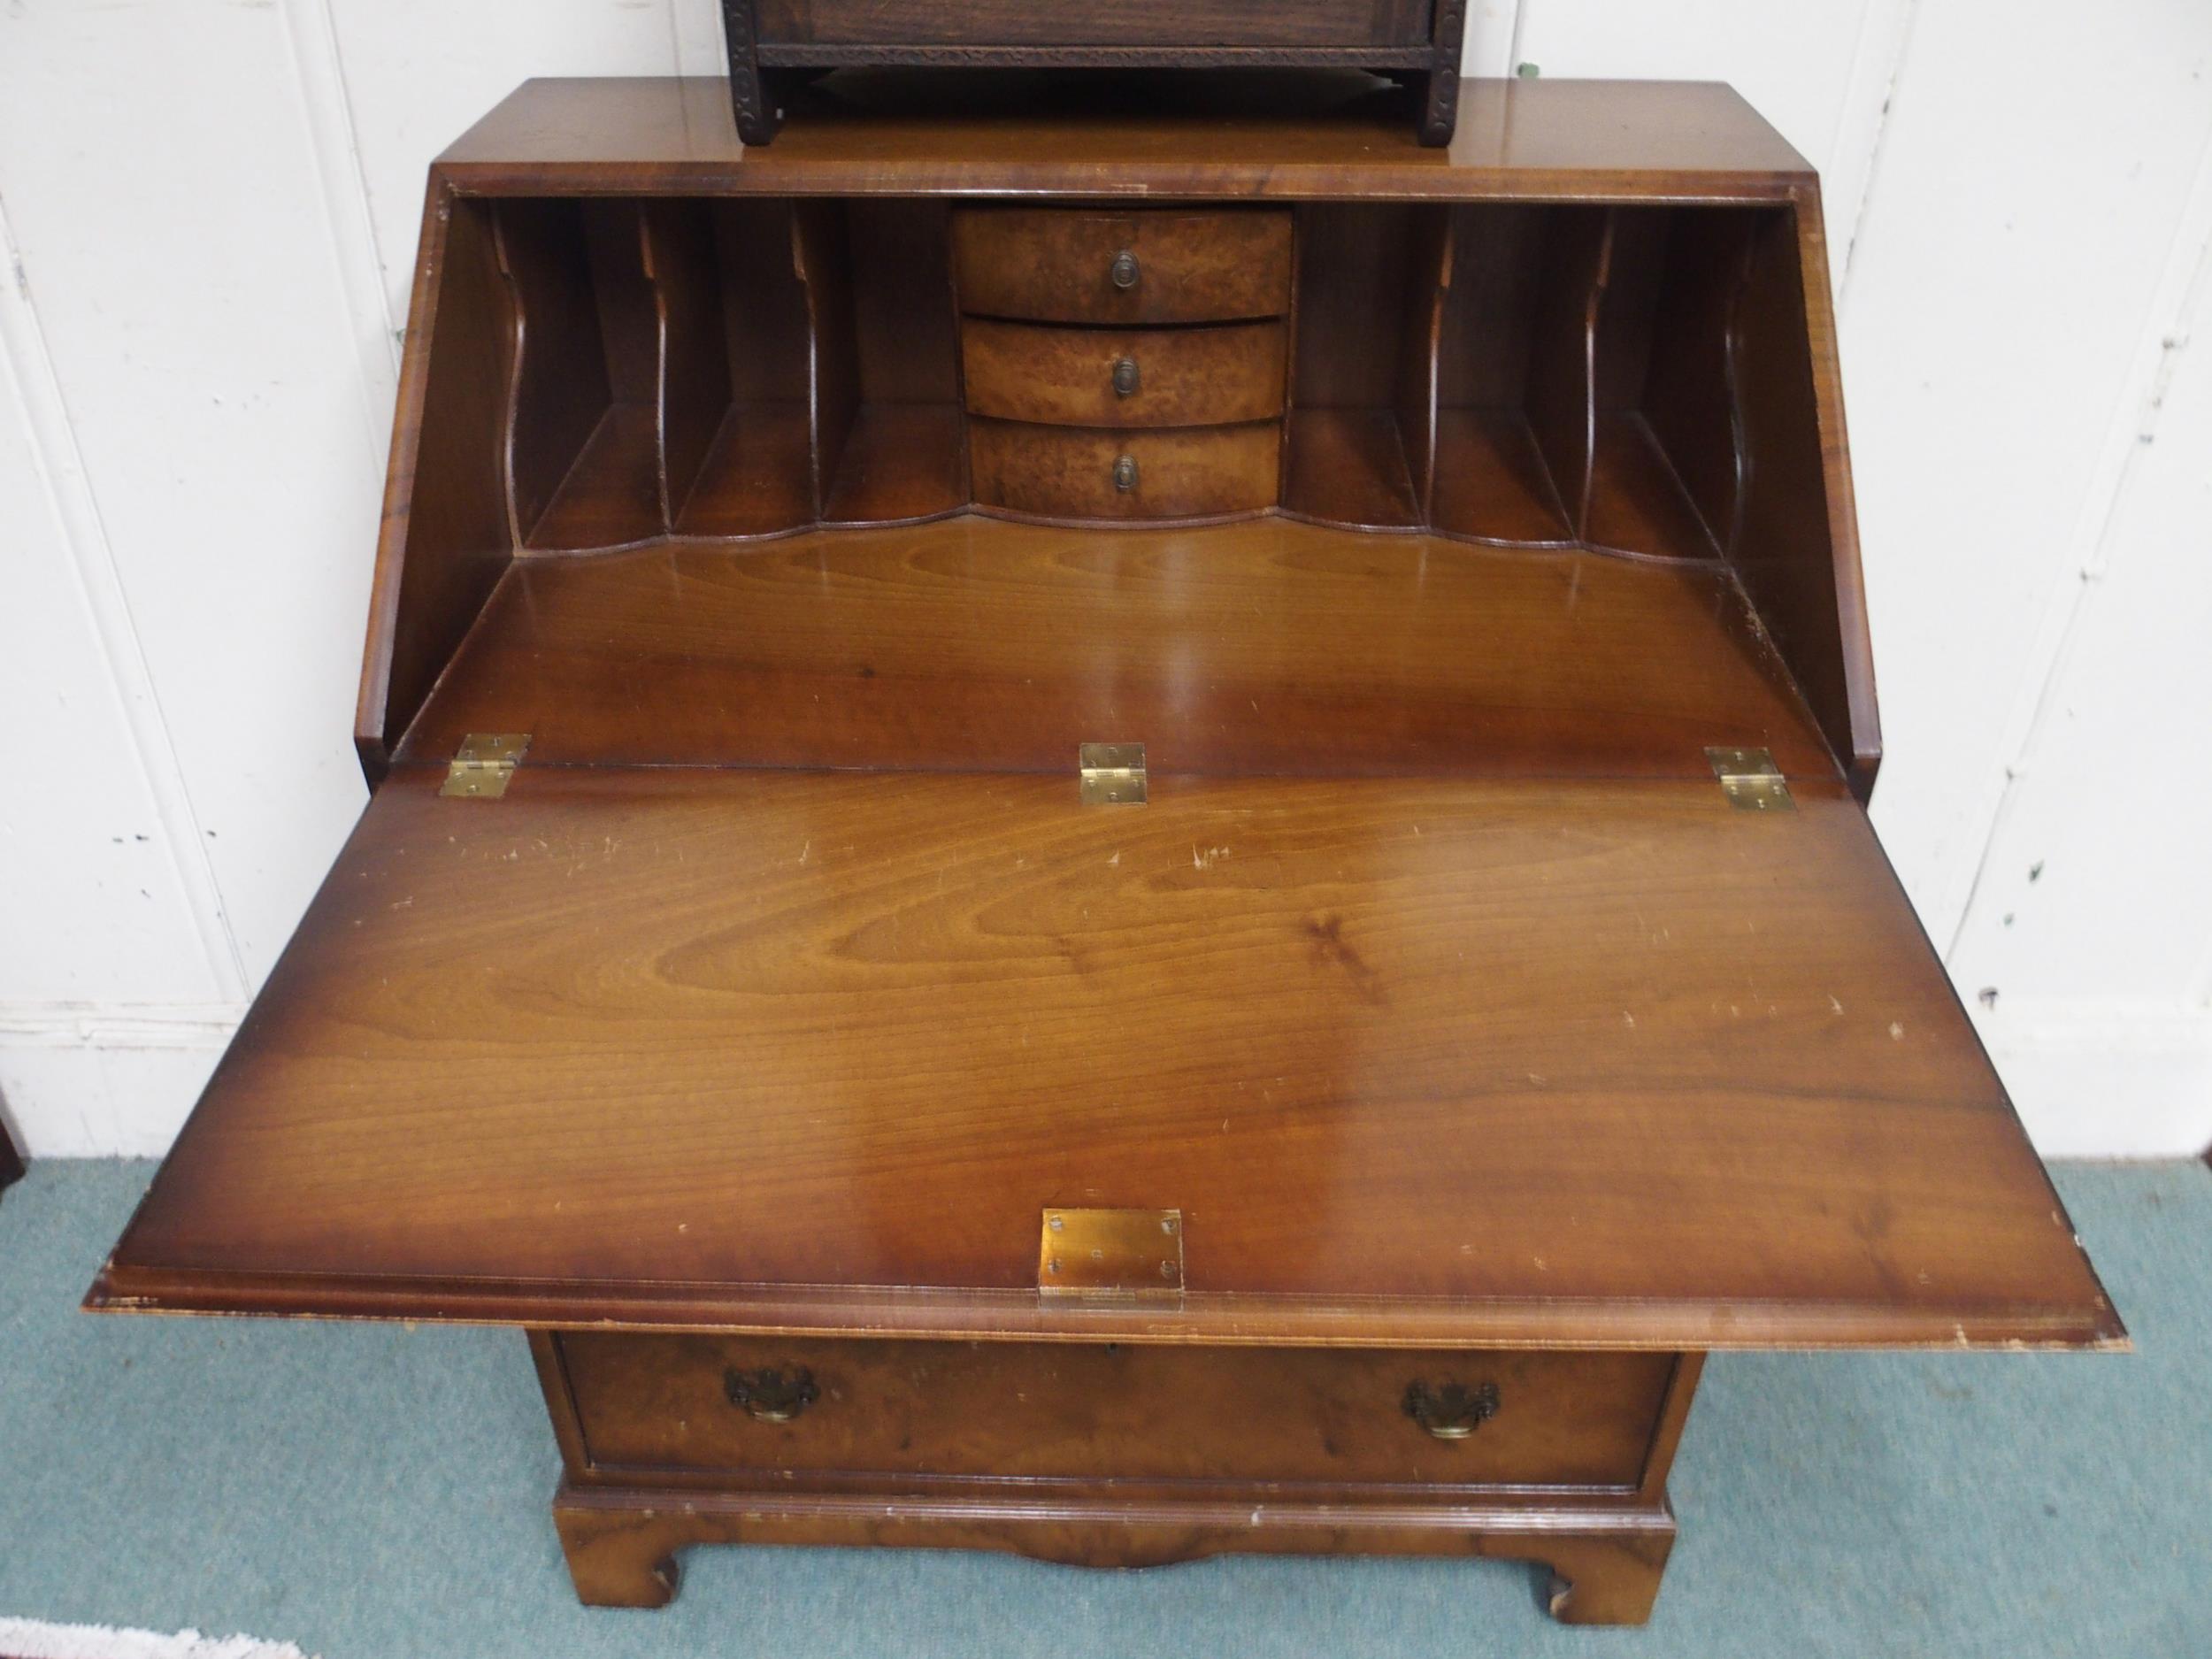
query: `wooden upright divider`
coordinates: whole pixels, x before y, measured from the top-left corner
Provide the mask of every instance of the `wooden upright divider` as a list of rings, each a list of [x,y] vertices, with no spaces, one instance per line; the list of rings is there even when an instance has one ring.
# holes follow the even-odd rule
[[[857,339],[851,289],[852,261],[846,215],[841,203],[809,199],[793,204],[794,264],[804,289],[810,364],[809,396],[813,518],[818,521],[829,517],[828,503],[860,411],[861,388]]]
[[[1430,522],[1441,533],[1502,546],[1563,547],[1573,544],[1582,489],[1588,303],[1594,286],[1598,211],[1517,203],[1487,203],[1451,208],[1451,260],[1438,330],[1438,479]]]
[[[645,204],[642,215],[647,267],[658,317],[657,397],[660,488],[663,533],[676,531],[733,401],[723,288],[718,277],[713,227],[706,204],[696,201],[659,200]]]
[[[813,494],[810,418],[810,338],[804,289],[797,272],[793,205],[787,202],[718,199],[701,204],[710,218],[718,315],[728,399],[695,481],[674,521],[679,536],[732,540],[786,534],[811,525],[818,515]]]

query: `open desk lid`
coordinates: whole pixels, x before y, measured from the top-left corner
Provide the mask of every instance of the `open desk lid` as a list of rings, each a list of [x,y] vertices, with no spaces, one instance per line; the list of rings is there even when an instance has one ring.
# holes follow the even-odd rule
[[[1682,1347],[2116,1342],[2122,1329],[1860,810],[1835,780],[1792,779],[1793,811],[1740,811],[1712,779],[1161,778],[1144,808],[1080,808],[1074,776],[541,765],[525,760],[495,803],[442,795],[443,767],[402,764],[373,800],[92,1294],[95,1307],[926,1336]],[[1048,1210],[1174,1213],[1179,1294],[1041,1294],[1041,1226]]]

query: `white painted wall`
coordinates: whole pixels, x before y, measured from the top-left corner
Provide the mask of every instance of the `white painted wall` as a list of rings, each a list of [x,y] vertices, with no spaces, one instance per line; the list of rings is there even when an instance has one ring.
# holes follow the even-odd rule
[[[135,8],[15,0],[0,11],[0,1102],[37,1155],[163,1149],[363,801],[347,738],[396,358],[427,160],[482,111],[529,74],[714,73],[721,46],[715,0],[180,0]],[[2127,1156],[2193,1151],[2212,1135],[2212,788],[2203,764],[2212,677],[2212,11],[2199,0],[2114,0],[2094,14],[2047,0],[1479,0],[1469,19],[1468,72],[1731,80],[1824,171],[1888,751],[1875,820],[2044,1150]]]

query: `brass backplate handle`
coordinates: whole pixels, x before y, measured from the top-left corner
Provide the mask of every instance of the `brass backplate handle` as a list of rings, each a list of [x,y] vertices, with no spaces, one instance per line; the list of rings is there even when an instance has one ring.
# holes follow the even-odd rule
[[[1495,1415],[1501,1402],[1495,1384],[1483,1383],[1471,1387],[1450,1380],[1432,1386],[1419,1379],[1408,1385],[1401,1405],[1404,1414],[1437,1439],[1454,1440],[1468,1438],[1481,1424]]]
[[[725,1393],[732,1404],[747,1411],[756,1420],[769,1423],[786,1423],[796,1417],[818,1399],[818,1390],[808,1368],[799,1367],[787,1373],[775,1367],[744,1372],[731,1367],[725,1373]]]
[[[1125,356],[1116,361],[1111,370],[1111,385],[1118,396],[1125,397],[1133,396],[1139,390],[1141,383],[1141,370],[1134,357]]]
[[[1138,259],[1133,252],[1125,250],[1117,254],[1110,268],[1110,278],[1114,287],[1123,290],[1133,288],[1140,280],[1141,270]]]
[[[1139,478],[1138,462],[1133,456],[1124,455],[1118,457],[1112,468],[1112,480],[1117,490],[1125,493],[1135,489]]]

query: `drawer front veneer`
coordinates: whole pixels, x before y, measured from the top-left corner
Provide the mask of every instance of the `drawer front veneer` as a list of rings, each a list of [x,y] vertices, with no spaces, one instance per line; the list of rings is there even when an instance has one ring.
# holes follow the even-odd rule
[[[1282,438],[1280,422],[1142,430],[1121,430],[1021,423],[978,418],[971,420],[969,436],[973,494],[978,505],[1047,519],[1196,519],[1263,510],[1277,502]]]
[[[953,214],[954,272],[961,308],[969,313],[1033,321],[1128,325],[1231,321],[1281,315],[1289,309],[1292,280],[1292,219],[1281,210],[1183,211],[1156,208],[1105,213],[1079,209],[969,208]]]
[[[566,1333],[557,1341],[590,1467],[624,1478],[737,1476],[764,1471],[1045,1479],[1326,1482],[1502,1486],[1634,1487],[1642,1475],[1675,1362],[1671,1355],[1321,1349],[768,1339]]]
[[[1025,421],[1080,426],[1144,427],[1202,426],[1274,419],[1284,409],[1286,335],[1281,322],[1269,322],[1154,330],[1071,328],[971,318],[962,323],[966,407],[974,414]]]

